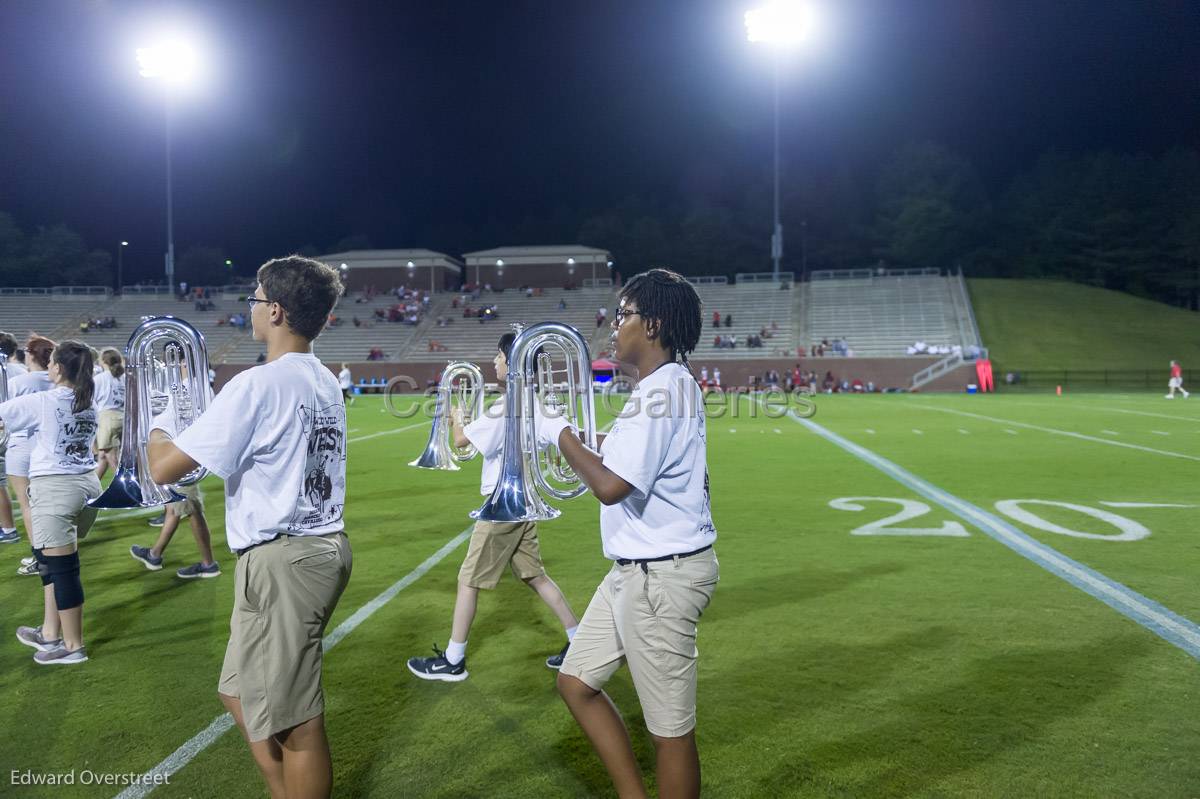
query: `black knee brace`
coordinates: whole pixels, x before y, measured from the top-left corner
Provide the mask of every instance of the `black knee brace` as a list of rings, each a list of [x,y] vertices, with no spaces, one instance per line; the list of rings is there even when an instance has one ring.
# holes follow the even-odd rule
[[[38,572],[43,586],[49,585],[52,581],[50,575],[49,569],[46,563],[45,558],[40,549],[31,549],[32,553],[38,567]]]
[[[53,585],[56,604],[59,611],[68,610],[82,605],[84,601],[84,594],[80,577],[80,565],[78,552],[69,555],[53,556],[43,555],[44,561],[49,570],[50,581]]]

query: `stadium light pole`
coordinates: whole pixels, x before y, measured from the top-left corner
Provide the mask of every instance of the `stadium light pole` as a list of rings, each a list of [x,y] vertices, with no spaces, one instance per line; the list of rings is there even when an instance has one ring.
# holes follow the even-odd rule
[[[744,19],[748,40],[753,43],[765,43],[773,49],[773,128],[774,150],[773,223],[771,241],[771,252],[774,279],[778,282],[783,251],[783,233],[780,214],[780,79],[782,55],[785,51],[803,44],[810,36],[813,26],[813,13],[811,4],[797,0],[772,0],[765,5],[746,12]]]
[[[123,278],[123,250],[130,245],[128,241],[123,240],[119,242],[118,253],[118,261],[117,282],[116,289],[118,294],[122,294]]]
[[[140,77],[158,82],[164,89],[167,222],[167,248],[165,268],[169,291],[175,291],[175,258],[173,232],[172,152],[171,141],[171,126],[172,96],[183,86],[196,78],[198,62],[195,50],[189,43],[178,37],[168,37],[153,46],[137,48],[136,53]]]

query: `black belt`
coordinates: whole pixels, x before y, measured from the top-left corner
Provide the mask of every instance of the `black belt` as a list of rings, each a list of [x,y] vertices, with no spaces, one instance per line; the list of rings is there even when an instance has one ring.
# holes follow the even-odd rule
[[[688,552],[669,555],[659,557],[639,559],[631,559],[617,558],[616,563],[622,566],[636,564],[642,567],[643,572],[647,572],[646,564],[656,562],[670,561],[679,558],[687,558],[704,552],[713,548],[711,544],[698,549]]]
[[[307,537],[309,536],[285,533],[280,533],[267,540],[255,543],[247,547],[241,549],[233,550],[236,557],[240,557],[253,549],[286,537]],[[338,532],[327,534],[319,534],[314,537],[325,537],[335,535],[339,533],[344,534],[344,531],[336,531]]]

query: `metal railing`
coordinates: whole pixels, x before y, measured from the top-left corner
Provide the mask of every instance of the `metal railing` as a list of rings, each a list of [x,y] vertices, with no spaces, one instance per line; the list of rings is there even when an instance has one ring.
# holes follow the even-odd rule
[[[825,280],[864,279],[878,277],[904,277],[937,276],[942,274],[941,270],[934,268],[893,269],[876,269],[826,270],[820,270],[810,273],[810,280]]]
[[[737,284],[746,283],[754,283],[773,282],[777,283],[790,282],[795,282],[795,277],[794,272],[781,272],[777,275],[772,272],[748,273],[737,273],[736,280]]]
[[[725,285],[730,282],[727,276],[722,275],[720,276],[698,276],[686,277],[686,280],[694,285],[702,286],[703,285]]]
[[[993,370],[996,386],[1017,390],[1023,389],[1049,391],[1059,386],[1065,389],[1078,390],[1142,389],[1166,389],[1167,376],[1164,369],[1147,369],[1140,367],[1097,369],[1044,369],[1024,370],[997,364]]]
[[[610,278],[587,278],[582,281],[582,288],[609,288],[613,286],[613,280]]]
[[[111,289],[105,286],[54,286],[52,287],[6,287],[0,288],[0,295],[11,296],[106,296],[111,295]]]

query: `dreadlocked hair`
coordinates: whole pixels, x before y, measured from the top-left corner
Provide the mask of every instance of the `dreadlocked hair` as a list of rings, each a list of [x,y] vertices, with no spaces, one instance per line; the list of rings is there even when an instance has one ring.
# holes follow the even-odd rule
[[[94,391],[93,370],[94,363],[91,348],[82,342],[70,340],[59,343],[54,349],[52,357],[66,379],[72,386],[74,393],[72,412],[78,414],[92,407]]]
[[[671,270],[655,268],[634,276],[625,284],[620,293],[620,298],[636,302],[639,315],[643,320],[658,323],[657,341],[670,351],[672,359],[688,365],[687,355],[696,349],[701,334],[702,314],[702,303],[694,287],[682,276]]]

